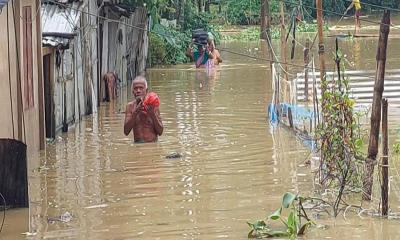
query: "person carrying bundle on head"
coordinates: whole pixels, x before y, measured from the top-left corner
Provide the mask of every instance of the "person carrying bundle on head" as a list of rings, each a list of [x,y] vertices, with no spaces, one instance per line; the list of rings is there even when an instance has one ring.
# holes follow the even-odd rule
[[[193,31],[192,37],[192,41],[187,50],[186,55],[191,58],[191,60],[195,62],[196,69],[197,68],[204,68],[206,65],[208,60],[214,58],[214,56],[210,50],[210,49],[209,45],[207,41],[208,37],[208,33],[201,29],[200,29]],[[196,47],[193,46],[195,45]]]

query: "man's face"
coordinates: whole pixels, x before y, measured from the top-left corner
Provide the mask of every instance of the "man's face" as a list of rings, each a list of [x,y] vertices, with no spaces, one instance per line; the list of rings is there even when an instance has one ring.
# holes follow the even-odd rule
[[[147,92],[146,86],[144,82],[145,81],[135,81],[133,82],[132,91],[135,98],[139,97],[144,98]]]
[[[209,45],[210,52],[211,50],[212,52],[215,48],[214,42],[212,41],[211,42],[210,41],[208,45]]]

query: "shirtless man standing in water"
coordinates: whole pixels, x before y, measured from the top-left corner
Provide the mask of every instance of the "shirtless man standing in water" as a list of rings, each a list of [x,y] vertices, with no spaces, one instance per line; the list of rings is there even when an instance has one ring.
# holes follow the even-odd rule
[[[134,139],[136,143],[152,142],[156,142],[158,140],[158,136],[162,135],[163,131],[163,126],[160,115],[159,108],[152,106],[147,106],[143,107],[143,102],[145,98],[148,91],[147,86],[147,82],[145,78],[141,76],[137,76],[132,82],[131,90],[135,100],[127,104],[125,113],[124,134],[128,136],[132,129],[134,134]]]

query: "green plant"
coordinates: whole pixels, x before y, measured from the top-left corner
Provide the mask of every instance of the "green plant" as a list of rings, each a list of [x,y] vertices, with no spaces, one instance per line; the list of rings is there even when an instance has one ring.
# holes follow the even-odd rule
[[[393,146],[393,152],[396,154],[400,154],[400,142],[396,142]]]
[[[297,195],[287,192],[283,196],[281,205],[275,212],[268,216],[267,221],[259,220],[254,223],[247,222],[247,223],[251,229],[248,235],[249,238],[272,237],[287,237],[291,239],[295,238],[299,235],[303,235],[310,226],[314,224],[308,217],[302,205],[303,198]],[[282,229],[274,229],[266,224],[272,221],[277,221],[282,223]],[[288,216],[286,217],[282,214],[284,210],[288,210]],[[306,220],[302,224],[302,218]]]
[[[346,189],[352,189],[361,187],[361,180],[363,160],[362,154],[363,138],[359,122],[359,118],[354,113],[354,101],[350,97],[349,78],[345,76],[343,57],[337,46],[335,58],[338,74],[338,79],[334,80],[326,80],[321,81],[322,99],[322,121],[318,126],[316,133],[317,139],[320,139],[320,147],[321,157],[319,173],[319,182],[324,189],[338,189],[334,197],[334,202],[332,205],[335,218],[341,210],[340,205],[343,203],[342,198]]]
[[[226,21],[231,24],[245,25],[258,24],[260,19],[260,14],[261,2],[258,0],[242,1],[244,0],[231,0],[226,2],[224,9],[226,16]]]
[[[241,31],[237,34],[233,35],[226,35],[222,36],[222,39],[228,41],[258,41],[260,38],[260,27],[256,26],[251,26],[253,27],[248,27]],[[313,32],[317,32],[317,24],[302,23],[296,26],[296,32],[298,33]],[[280,37],[280,28],[279,26],[275,26],[271,28],[271,38],[274,39],[279,39]],[[324,30],[326,31],[329,29],[328,25],[325,25]]]
[[[154,33],[150,33],[149,36],[149,50],[150,54],[149,57],[151,66],[161,64],[163,63],[163,59],[165,59],[166,55],[166,45],[162,38],[158,35]]]
[[[185,54],[188,46],[191,40],[191,33],[178,31],[174,29],[165,27],[159,24],[155,24],[153,28],[152,33],[150,36],[150,44],[151,64],[176,64],[183,63],[189,61]]]

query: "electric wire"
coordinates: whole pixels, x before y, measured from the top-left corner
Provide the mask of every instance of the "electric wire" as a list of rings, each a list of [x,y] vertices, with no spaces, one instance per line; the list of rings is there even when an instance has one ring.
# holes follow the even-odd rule
[[[169,37],[171,37],[171,35],[161,33],[157,32],[130,24],[128,24],[124,22],[118,20],[112,19],[95,14],[90,13],[85,11],[81,9],[75,8],[67,4],[56,2],[58,1],[50,0],[46,0],[47,2],[51,2],[58,5],[75,10],[87,15],[99,18],[99,19],[106,20],[110,22],[118,23],[132,28],[152,33],[156,34],[160,36]],[[228,52],[232,54],[234,54],[251,58],[258,60],[260,60],[277,63],[300,68],[305,68],[303,67],[305,66],[296,64],[290,63],[286,63],[279,61],[270,59],[262,58],[250,55],[240,53],[232,51],[228,49],[218,49],[217,47],[217,50]],[[358,74],[353,74],[353,76],[366,77],[366,78],[375,79],[375,78],[368,75]],[[335,12],[322,9],[322,11],[323,11],[338,15],[343,16],[343,14]],[[307,7],[313,9],[317,9],[317,8],[303,4],[302,3],[303,7]],[[315,35],[313,42],[310,48],[311,50],[314,45],[317,35]],[[285,2],[291,4],[298,4],[287,0],[282,0]],[[368,21],[377,24],[383,24],[379,22],[370,21]],[[316,70],[321,70],[317,68],[316,68]],[[382,25],[386,25],[388,24],[384,24]]]
[[[400,29],[399,27],[394,26],[390,24],[387,24],[375,21],[364,19],[360,19],[360,21],[371,23],[378,25],[382,25],[391,27],[396,29]],[[348,15],[345,15],[345,14],[329,10],[323,9],[320,10],[323,12],[328,13],[339,16],[344,17]],[[297,6],[299,4],[297,3],[286,0],[281,0],[288,4]],[[315,10],[319,10],[319,9],[313,6],[303,4],[304,7]]]
[[[381,6],[374,4],[365,2],[361,2],[360,0],[360,4],[362,5],[371,6],[377,8],[379,8],[383,10],[387,10],[400,12],[400,9],[396,8]],[[353,1],[351,0],[343,0],[351,3]]]
[[[272,52],[274,56],[274,59],[278,59],[278,58],[273,48],[272,43],[269,36],[268,35],[267,33],[267,37],[268,45],[269,45]],[[294,74],[290,73],[284,69],[284,68],[280,62],[278,62],[278,64],[282,71],[287,74],[293,76],[297,76]],[[289,80],[288,78],[287,80]]]

